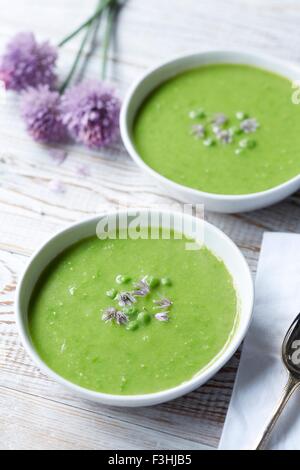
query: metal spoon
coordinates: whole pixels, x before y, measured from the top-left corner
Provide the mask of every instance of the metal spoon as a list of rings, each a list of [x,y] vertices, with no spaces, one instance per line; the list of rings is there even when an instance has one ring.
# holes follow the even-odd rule
[[[285,407],[288,401],[297,388],[300,386],[300,314],[299,314],[289,329],[283,342],[282,349],[282,359],[289,373],[289,377],[287,385],[285,386],[283,395],[275,410],[272,418],[259,441],[258,445],[254,448],[257,450],[262,450],[266,448],[266,445],[270,438],[272,432],[278,419]]]

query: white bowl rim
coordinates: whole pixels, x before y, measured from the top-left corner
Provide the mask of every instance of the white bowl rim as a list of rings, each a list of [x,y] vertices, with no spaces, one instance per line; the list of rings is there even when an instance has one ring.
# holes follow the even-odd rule
[[[245,276],[249,289],[249,307],[245,315],[245,320],[243,326],[238,326],[226,348],[220,354],[208,367],[198,373],[189,380],[175,387],[154,393],[134,395],[118,395],[98,392],[80,386],[64,378],[49,367],[41,358],[30,341],[29,335],[26,330],[24,320],[25,314],[23,314],[20,303],[24,280],[27,272],[31,266],[49,244],[69,232],[77,229],[84,224],[97,223],[101,217],[125,213],[129,214],[137,211],[147,210],[149,213],[149,209],[130,209],[128,210],[112,210],[108,212],[104,212],[94,217],[88,218],[72,224],[56,233],[52,236],[37,249],[29,259],[17,285],[15,303],[15,308],[16,324],[23,346],[33,361],[39,368],[44,373],[68,389],[87,399],[107,405],[122,407],[134,407],[149,406],[169,401],[191,392],[205,383],[223,367],[227,363],[237,350],[244,338],[249,327],[252,317],[254,301],[254,284],[249,266],[243,254],[234,242],[221,230],[212,224],[204,220],[202,221],[208,229],[213,231],[219,237],[224,239],[233,249],[243,265]],[[159,213],[175,214],[177,211],[159,210]],[[51,258],[53,259],[63,251],[58,249],[56,254]],[[43,270],[44,268],[39,271],[39,277]],[[72,246],[72,241],[69,246]],[[187,216],[194,218],[194,216]]]
[[[192,196],[199,197],[204,197],[208,200],[216,201],[235,202],[242,202],[251,201],[273,195],[280,191],[285,189],[292,185],[298,180],[300,184],[300,174],[282,183],[264,191],[242,194],[233,195],[227,194],[211,193],[180,184],[164,176],[147,164],[139,154],[136,149],[130,135],[127,122],[128,116],[128,108],[135,93],[142,83],[150,76],[159,70],[181,61],[187,61],[202,57],[229,56],[240,58],[241,64],[253,66],[268,71],[275,73],[267,67],[260,66],[247,62],[252,59],[258,61],[264,61],[275,66],[281,66],[286,69],[295,70],[300,77],[300,66],[292,62],[277,58],[270,55],[262,54],[250,51],[229,50],[215,49],[196,53],[176,56],[153,67],[147,71],[138,79],[134,83],[129,90],[123,102],[120,115],[120,131],[123,142],[129,154],[136,163],[145,171],[150,174],[164,185],[171,186],[176,190],[184,191]],[[230,61],[224,62],[217,59],[215,63],[230,63]],[[278,75],[288,79],[288,77],[283,73]],[[191,68],[197,68],[196,64]],[[187,66],[186,70],[192,69]],[[161,83],[165,83],[163,79]]]

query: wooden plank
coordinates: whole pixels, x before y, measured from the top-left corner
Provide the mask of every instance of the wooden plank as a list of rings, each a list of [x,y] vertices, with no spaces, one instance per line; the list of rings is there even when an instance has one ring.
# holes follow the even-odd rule
[[[127,421],[116,420],[93,411],[79,410],[72,406],[65,405],[52,400],[46,400],[33,395],[19,392],[0,386],[0,406],[2,411],[1,415],[0,430],[1,434],[0,449],[28,450],[122,450],[147,449],[160,449],[181,450],[208,449],[208,447],[199,445],[176,436],[153,430],[141,425],[133,425]]]

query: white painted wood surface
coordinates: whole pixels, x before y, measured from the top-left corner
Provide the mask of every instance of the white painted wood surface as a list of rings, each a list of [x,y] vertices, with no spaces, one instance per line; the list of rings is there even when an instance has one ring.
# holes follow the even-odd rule
[[[96,153],[77,146],[69,147],[69,156],[62,165],[54,164],[47,149],[32,142],[25,132],[18,113],[18,99],[9,95],[0,105],[0,449],[195,449],[218,444],[230,397],[238,363],[238,353],[214,379],[197,391],[176,401],[159,406],[134,410],[124,410],[109,408],[79,399],[39,372],[28,357],[20,344],[14,320],[14,292],[18,277],[29,256],[37,246],[58,229],[73,221],[96,214],[103,208],[109,208],[119,204],[132,206],[168,202],[152,180],[141,172],[128,157],[120,144],[109,151]],[[300,62],[300,2],[295,0],[130,0],[120,16],[119,30],[110,53],[109,76],[123,96],[131,82],[148,67],[160,61],[182,53],[218,48],[251,49]],[[41,38],[49,38],[56,43],[90,14],[96,0],[0,0],[0,52],[11,35],[20,31],[33,30]],[[241,247],[255,273],[263,231],[267,230],[298,232],[300,227],[300,195],[296,194],[288,200],[274,207],[254,213],[229,216],[207,213],[206,218],[224,230]],[[62,50],[59,67],[61,75],[67,72],[79,42],[75,41]],[[100,72],[100,59],[95,55],[87,71],[87,77],[96,78]],[[66,193],[57,195],[50,190],[49,181],[57,178],[65,185]],[[89,166],[91,174],[84,178],[78,176],[78,169],[83,163]]]

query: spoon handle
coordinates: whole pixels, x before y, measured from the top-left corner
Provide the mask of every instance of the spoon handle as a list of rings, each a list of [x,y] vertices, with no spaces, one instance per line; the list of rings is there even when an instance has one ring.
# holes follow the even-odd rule
[[[288,382],[284,389],[283,395],[280,401],[275,410],[272,418],[265,430],[258,444],[255,448],[255,450],[264,450],[274,428],[277,421],[285,407],[290,398],[294,392],[300,385],[299,381],[290,374]]]

